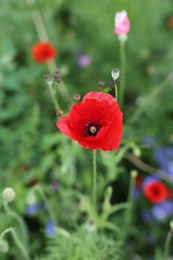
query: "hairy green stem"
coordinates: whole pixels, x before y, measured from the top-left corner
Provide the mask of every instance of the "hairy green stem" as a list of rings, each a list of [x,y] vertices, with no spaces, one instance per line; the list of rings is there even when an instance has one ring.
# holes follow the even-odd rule
[[[55,110],[56,112],[60,107],[58,101],[56,97],[56,92],[53,90],[52,86],[53,85],[48,83],[49,90],[52,98]]]
[[[170,246],[172,235],[172,229],[171,227],[167,235],[167,237],[165,243],[164,251],[163,260],[168,260],[169,258],[169,252]]]
[[[24,242],[26,248],[28,248],[28,234],[26,226],[23,220],[16,212],[11,210],[8,205],[8,202],[4,201],[4,208],[8,215],[15,219],[16,219],[20,226],[22,234],[22,238]]]
[[[118,103],[118,89],[116,81],[114,82],[115,94],[115,98]]]
[[[2,233],[0,237],[0,241],[4,241],[4,237],[7,233],[11,233],[12,236],[16,244],[22,253],[25,260],[31,260],[31,259],[28,254],[25,248],[18,237],[14,229],[15,228],[9,227],[11,228],[8,228]]]
[[[120,68],[121,78],[120,82],[119,97],[119,102],[121,109],[123,109],[124,103],[125,86],[126,82],[125,83],[126,65],[125,48],[125,44],[124,42],[120,42]]]
[[[93,150],[93,184],[92,195],[92,199],[93,205],[96,211],[97,211],[97,172],[96,157],[96,150]]]

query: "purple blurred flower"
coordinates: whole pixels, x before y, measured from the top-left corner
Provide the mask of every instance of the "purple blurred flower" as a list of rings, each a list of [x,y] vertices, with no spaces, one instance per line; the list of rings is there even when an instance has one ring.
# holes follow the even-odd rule
[[[141,217],[145,223],[151,223],[152,219],[152,216],[150,210],[142,210],[141,213]]]
[[[77,58],[77,65],[80,67],[86,67],[90,65],[92,61],[92,59],[90,55],[86,54],[79,54]]]
[[[30,204],[27,209],[27,214],[31,216],[35,215],[37,211],[40,207],[40,204],[38,203],[32,203],[34,204]]]
[[[155,153],[155,158],[156,160],[159,164],[161,168],[160,169],[167,173],[169,176],[169,177],[173,178],[173,147],[171,146],[167,146],[169,147],[162,147],[156,150]]]
[[[55,228],[54,221],[50,219],[49,219],[45,227],[45,230],[46,234],[51,235],[49,236],[54,236],[55,234]]]
[[[163,202],[162,202],[158,204],[153,206],[151,210],[151,212],[154,218],[160,221],[164,220],[164,219],[173,215],[173,202],[171,201],[165,201]]]

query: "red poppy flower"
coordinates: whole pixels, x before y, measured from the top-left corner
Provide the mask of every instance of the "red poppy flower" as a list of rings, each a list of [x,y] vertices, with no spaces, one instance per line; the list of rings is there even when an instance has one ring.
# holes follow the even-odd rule
[[[172,30],[173,28],[173,17],[170,17],[168,20],[168,25]]]
[[[35,44],[32,48],[32,53],[34,60],[41,63],[45,63],[54,58],[57,54],[57,53],[53,46],[48,42],[42,42]]]
[[[168,196],[168,190],[167,188],[164,184],[157,180],[155,180],[150,182],[144,186],[144,190],[143,190],[145,195],[150,202],[154,203],[158,203],[164,201]]]
[[[116,150],[119,146],[121,141],[122,135],[122,113],[115,99],[109,94],[102,92],[90,92],[85,95],[83,99],[80,103],[73,105],[68,115],[60,118],[56,125],[60,130],[64,134],[75,140],[84,147],[90,148],[94,150],[99,148],[105,151],[108,150]]]

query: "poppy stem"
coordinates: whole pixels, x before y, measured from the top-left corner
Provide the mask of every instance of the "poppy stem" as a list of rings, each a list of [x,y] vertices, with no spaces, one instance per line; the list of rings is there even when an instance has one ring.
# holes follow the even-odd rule
[[[169,250],[172,236],[173,230],[173,226],[172,228],[173,224],[173,221],[171,221],[170,224],[170,230],[168,232],[167,237],[165,243],[164,251],[163,260],[167,260],[169,257]]]
[[[28,248],[28,234],[25,222],[23,220],[17,213],[9,208],[8,203],[9,202],[4,201],[3,205],[5,210],[9,216],[10,216],[16,220],[19,224],[21,229],[22,237],[23,240],[26,248]]]
[[[55,110],[57,111],[60,107],[58,103],[57,99],[55,95],[56,94],[52,87],[52,86],[53,85],[48,83],[49,90],[51,95]]]
[[[1,233],[0,238],[0,245],[2,245],[6,243],[8,243],[4,240],[4,236],[8,233],[11,233],[14,240],[16,244],[21,251],[23,255],[23,259],[27,260],[31,260],[31,259],[27,252],[25,248],[18,237],[14,229],[15,228],[9,227],[11,228],[7,228],[4,232]],[[5,250],[8,250],[8,244],[6,244],[7,249]]]
[[[97,209],[97,172],[96,157],[96,150],[93,150],[93,182],[92,197],[92,202],[95,209],[96,211]]]
[[[115,80],[114,84],[115,92],[115,98],[118,103],[118,91],[117,82]]]
[[[123,225],[124,227],[122,232],[122,236],[123,240],[125,240],[127,236],[127,232],[129,232],[131,222],[132,218],[132,214],[133,200],[135,184],[135,180],[137,176],[138,173],[134,170],[132,170],[130,176],[130,183],[129,190],[128,194],[127,203],[129,206],[125,212],[124,221],[124,225]]]
[[[125,84],[125,79],[126,65],[125,50],[125,44],[124,42],[120,42],[120,61],[121,67],[120,65],[121,69],[120,67],[121,77],[120,85],[119,96],[119,103],[121,108],[123,108],[124,104],[124,100]]]

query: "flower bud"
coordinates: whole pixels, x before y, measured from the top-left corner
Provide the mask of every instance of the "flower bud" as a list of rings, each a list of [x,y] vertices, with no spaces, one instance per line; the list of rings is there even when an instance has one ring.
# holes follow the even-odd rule
[[[132,178],[136,179],[137,175],[138,177],[138,172],[136,170],[132,170],[131,173]]]
[[[120,70],[117,68],[113,68],[111,72],[111,75],[114,81],[116,81],[118,78],[120,74]]]
[[[52,78],[50,78],[52,77],[48,75],[50,74],[45,74],[42,76],[46,79],[47,83],[47,84],[51,85],[53,82]]]
[[[81,98],[80,94],[75,94],[73,97],[73,98],[75,101],[79,101]]]
[[[8,188],[4,189],[4,190],[2,194],[3,200],[8,203],[9,202],[13,201],[15,198],[15,191],[11,188]]]
[[[64,111],[62,109],[58,109],[56,113],[57,116],[59,117],[63,115]]]
[[[173,232],[173,220],[171,220],[170,223],[170,227]]]
[[[5,253],[7,253],[9,249],[9,246],[7,242],[1,239],[0,242],[0,252]]]

